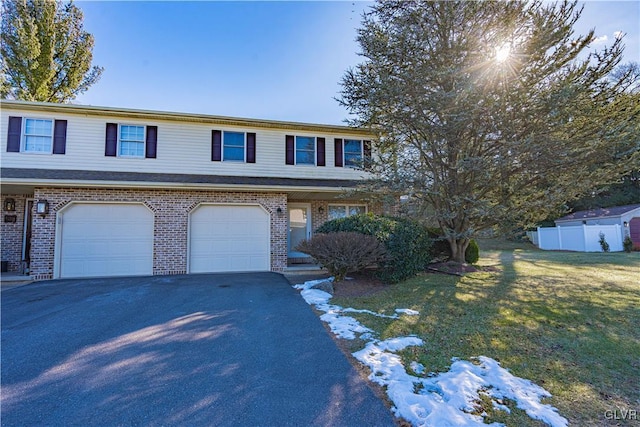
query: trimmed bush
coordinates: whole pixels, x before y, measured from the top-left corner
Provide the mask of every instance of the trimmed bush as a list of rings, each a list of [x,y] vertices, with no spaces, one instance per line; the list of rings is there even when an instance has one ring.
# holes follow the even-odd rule
[[[606,240],[605,234],[602,232],[600,232],[599,235],[599,243],[603,252],[609,252],[610,250],[610,246]]]
[[[431,260],[430,248],[431,242],[427,229],[419,223],[403,218],[379,216],[369,213],[328,221],[316,230],[317,233],[356,232],[374,237],[385,246],[388,254],[386,262],[382,263],[377,275],[381,280],[392,283],[401,281],[413,276],[422,271]]]
[[[470,264],[474,264],[478,262],[479,258],[479,248],[477,242],[473,239],[471,239],[467,248],[465,252],[465,261]]]
[[[634,247],[633,241],[632,241],[630,236],[627,235],[624,240],[623,243],[623,248],[625,252],[629,253],[633,251]]]
[[[387,252],[383,244],[378,241],[375,237],[355,232],[339,232],[326,234],[317,234],[309,240],[303,242],[296,246],[296,250],[310,255],[328,270],[330,274],[334,276],[336,281],[341,281],[349,273],[360,271],[367,267],[383,262],[387,259]]]

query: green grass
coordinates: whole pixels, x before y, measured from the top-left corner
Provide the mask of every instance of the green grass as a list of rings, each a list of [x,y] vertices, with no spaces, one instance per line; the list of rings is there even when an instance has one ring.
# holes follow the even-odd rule
[[[410,308],[420,311],[420,316],[406,316],[393,320],[364,315],[353,315],[366,326],[377,331],[382,339],[414,333],[425,341],[424,347],[406,349],[401,355],[407,364],[416,359],[434,373],[448,371],[453,356],[465,359],[481,355],[494,358],[515,375],[528,379],[548,390],[554,396],[547,401],[575,426],[640,425],[640,420],[606,420],[605,411],[634,410],[640,413],[640,253],[577,253],[540,251],[529,245],[480,240],[480,265],[492,269],[459,277],[428,273],[390,287],[385,291],[368,297],[332,299],[332,303],[347,307],[361,308],[390,314],[397,308]],[[516,410],[510,415],[492,411],[488,406],[489,421],[499,421],[511,426],[538,426],[542,424],[527,417],[523,411]],[[356,341],[349,344],[351,351],[359,350],[363,344]]]

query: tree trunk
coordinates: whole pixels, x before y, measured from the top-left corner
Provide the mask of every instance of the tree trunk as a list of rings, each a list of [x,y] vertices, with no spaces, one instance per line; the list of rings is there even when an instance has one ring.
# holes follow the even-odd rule
[[[450,238],[449,242],[451,250],[451,255],[450,260],[459,263],[465,263],[465,253],[470,241],[469,239],[460,239]]]

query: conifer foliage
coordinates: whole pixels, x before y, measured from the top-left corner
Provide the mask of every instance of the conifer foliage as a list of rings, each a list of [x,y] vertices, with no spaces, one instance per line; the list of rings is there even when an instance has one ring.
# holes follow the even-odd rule
[[[102,67],[92,66],[94,37],[83,29],[83,12],[71,2],[66,3],[50,0],[3,0],[0,49],[2,64],[0,91],[3,98],[8,98],[31,101],[63,103],[71,101],[98,81],[103,71]]]

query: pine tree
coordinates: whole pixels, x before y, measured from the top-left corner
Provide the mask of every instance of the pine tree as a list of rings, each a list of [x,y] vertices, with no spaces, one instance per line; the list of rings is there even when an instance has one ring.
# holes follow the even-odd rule
[[[74,99],[99,80],[104,68],[92,65],[94,40],[92,35],[83,30],[83,12],[71,2],[65,4],[51,0],[4,0],[2,6],[2,14],[0,50],[2,61],[2,75],[0,90],[2,97],[22,100],[63,103]]]

